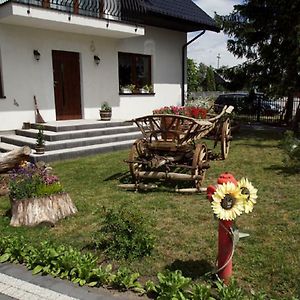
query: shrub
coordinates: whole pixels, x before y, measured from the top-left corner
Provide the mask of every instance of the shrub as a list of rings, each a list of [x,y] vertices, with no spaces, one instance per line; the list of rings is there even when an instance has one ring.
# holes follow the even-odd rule
[[[283,162],[287,165],[285,166],[291,167],[295,169],[300,170],[300,139],[299,139],[294,135],[292,131],[286,131],[282,140],[280,144],[280,146],[284,151],[286,155],[286,157]]]
[[[132,259],[139,258],[150,255],[152,250],[154,247],[154,236],[149,232],[148,223],[139,211],[133,211],[126,208],[122,208],[118,210],[110,210],[106,211],[105,217],[102,225],[99,231],[94,235],[94,244],[97,249],[104,250],[110,258],[121,259]]]
[[[38,165],[27,162],[25,162],[10,172],[9,186],[10,198],[18,200],[21,199],[46,196],[58,193],[63,191],[62,185],[60,183],[58,177],[52,174],[52,169],[42,164],[38,164]]]

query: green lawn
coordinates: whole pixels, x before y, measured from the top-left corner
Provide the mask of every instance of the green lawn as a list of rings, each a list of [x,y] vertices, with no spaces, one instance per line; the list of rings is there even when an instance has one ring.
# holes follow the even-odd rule
[[[122,264],[129,265],[133,271],[139,271],[143,279],[154,278],[157,273],[167,268],[174,270],[181,269],[184,275],[192,277],[195,281],[204,280],[203,274],[211,270],[216,258],[217,244],[217,221],[213,218],[211,209],[205,195],[187,195],[177,194],[164,187],[151,192],[137,193],[123,190],[118,188],[119,179],[126,174],[128,167],[123,161],[127,158],[128,150],[91,157],[54,163],[52,165],[78,208],[78,214],[60,222],[55,227],[11,228],[6,213],[10,206],[8,197],[0,197],[0,223],[2,234],[12,234],[23,235],[34,244],[42,240],[47,239],[84,249],[90,244],[92,236],[98,228],[104,213],[103,207],[109,208],[123,206],[141,210],[152,222],[152,232],[156,236],[155,249],[152,256],[139,261],[129,262],[112,262],[116,265]],[[224,161],[213,161],[207,173],[204,185],[214,184],[219,174],[225,171],[232,172],[238,180],[246,175],[258,190],[258,202],[252,214],[240,216],[237,220],[237,224],[241,231],[249,233],[251,236],[239,242],[234,258],[234,276],[240,285],[247,290],[264,291],[273,297],[280,299],[300,295],[300,234],[299,175],[284,167],[282,163],[283,155],[277,144],[282,135],[275,131],[248,131],[244,130],[234,137],[228,159]],[[107,261],[104,256],[99,253],[100,260]]]

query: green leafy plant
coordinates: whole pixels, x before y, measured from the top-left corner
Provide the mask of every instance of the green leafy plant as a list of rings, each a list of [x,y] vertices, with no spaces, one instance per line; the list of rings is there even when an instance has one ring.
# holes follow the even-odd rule
[[[52,169],[44,165],[38,165],[27,162],[24,163],[12,170],[9,174],[9,195],[11,199],[17,200],[36,197],[48,196],[54,194],[62,192],[63,188],[60,182],[58,177],[52,174]]]
[[[159,281],[159,285],[155,286],[154,291],[158,294],[157,299],[162,300],[182,300],[189,299],[189,290],[191,282],[191,278],[187,278],[183,276],[181,271],[178,270],[174,272],[168,270],[163,273],[158,273],[157,277]]]
[[[128,269],[124,267],[119,269],[113,274],[111,265],[104,266],[97,266],[97,258],[92,253],[86,252],[84,253],[70,246],[61,245],[57,246],[48,241],[41,242],[37,247],[25,243],[24,239],[17,236],[0,237],[0,262],[16,262],[23,263],[31,270],[34,275],[39,273],[44,275],[48,274],[52,276],[70,280],[75,283],[77,283],[81,286],[86,284],[92,286],[110,285],[115,288],[122,290],[133,290],[140,293],[144,292],[142,285],[138,282],[139,274],[133,273]]]
[[[133,290],[140,293],[144,293],[144,290],[142,286],[138,281],[139,275],[140,277],[139,273],[132,273],[128,268],[124,267],[120,267],[116,273],[112,281],[112,285],[122,290]]]
[[[219,297],[220,300],[244,300],[246,296],[242,289],[238,287],[237,282],[234,280],[232,280],[229,285],[225,285],[222,281],[217,281],[216,284],[217,290]]]
[[[192,294],[191,297],[192,300],[213,300],[216,299],[212,297],[211,290],[211,286],[209,285],[200,284],[196,284],[192,286],[194,287],[193,288],[191,294]]]
[[[69,280],[80,285],[97,286],[109,286],[123,291],[130,290],[140,293],[152,293],[156,300],[212,300],[216,299],[223,300],[238,300],[242,299],[261,300],[267,299],[265,294],[261,293],[256,294],[252,291],[252,295],[247,296],[234,280],[227,287],[222,281],[216,282],[216,298],[212,297],[211,288],[209,285],[191,284],[191,279],[184,277],[180,271],[171,272],[167,270],[163,273],[157,273],[158,283],[156,284],[152,281],[147,281],[144,286],[139,281],[139,273],[131,272],[127,267],[121,267],[113,273],[111,265],[101,266],[97,266],[97,257],[91,253],[80,251],[70,246],[58,245],[48,241],[43,241],[37,245],[31,243],[27,243],[23,237],[15,236],[0,236],[0,263],[6,262],[23,263],[34,274],[47,274],[56,277]],[[294,296],[291,300],[298,300]]]
[[[100,249],[105,251],[109,257],[117,259],[134,259],[150,255],[152,250],[154,247],[154,236],[149,232],[147,219],[138,211],[133,211],[127,208],[119,208],[121,209],[110,210],[106,211],[105,218],[99,231],[94,236],[94,244],[97,249]]]
[[[284,162],[286,166],[291,167],[297,170],[300,170],[300,139],[297,138],[292,131],[286,131],[282,140],[280,143],[280,147],[285,151],[286,157],[283,161]]]
[[[111,111],[112,109],[110,105],[109,106],[108,102],[105,101],[101,106],[101,110],[104,111]]]
[[[149,93],[153,93],[154,89],[153,90],[153,85],[149,84],[151,85],[145,85],[141,88],[144,90]]]
[[[38,128],[38,131],[36,139],[36,146],[41,147],[43,147],[45,144],[44,129],[44,127],[40,125]]]

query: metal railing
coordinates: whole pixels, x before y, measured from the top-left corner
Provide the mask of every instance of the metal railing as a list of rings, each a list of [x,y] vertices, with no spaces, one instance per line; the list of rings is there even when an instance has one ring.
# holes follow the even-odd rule
[[[286,110],[287,99],[280,99],[276,100],[273,100],[269,102],[265,103],[258,103],[256,109],[250,112],[243,112],[235,113],[235,119],[242,121],[251,122],[258,122],[267,124],[278,125],[284,125]],[[293,105],[293,116],[295,116],[297,109],[300,104],[300,98],[294,98]]]
[[[66,12],[70,14],[77,14],[97,18],[135,23],[141,23],[139,16],[145,13],[145,9],[142,4],[142,0],[0,0],[0,6],[8,2],[23,4],[28,6],[29,10],[31,6],[36,7],[41,7],[47,9],[52,9],[61,11]]]

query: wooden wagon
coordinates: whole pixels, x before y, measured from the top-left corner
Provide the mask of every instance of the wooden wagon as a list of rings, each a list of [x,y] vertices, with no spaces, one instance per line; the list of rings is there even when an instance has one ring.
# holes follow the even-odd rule
[[[213,135],[215,140],[215,146],[219,141],[221,144],[221,158],[226,160],[229,150],[231,138],[230,120],[227,115],[232,112],[233,107],[224,107],[220,114],[203,120],[196,119],[179,115],[157,114],[140,117],[133,120],[139,128],[143,135],[143,138],[136,140],[133,144],[127,161],[131,175],[136,185],[141,181],[147,179],[164,180],[187,181],[192,182],[195,188],[199,190],[204,179],[205,173],[209,167],[210,151],[205,143],[200,139],[206,136]]]

